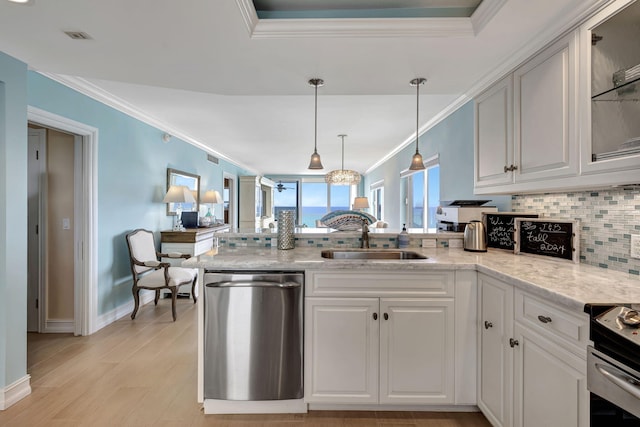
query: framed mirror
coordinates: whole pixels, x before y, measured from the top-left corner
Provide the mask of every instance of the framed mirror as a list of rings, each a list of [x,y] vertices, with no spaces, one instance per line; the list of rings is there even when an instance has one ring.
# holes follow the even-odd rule
[[[193,174],[170,168],[167,168],[167,192],[172,185],[185,186],[190,189],[197,203],[188,203],[186,202],[180,204],[183,212],[193,211],[197,212],[199,208],[200,179],[200,175]],[[167,215],[176,216],[176,211],[177,203],[167,203]]]

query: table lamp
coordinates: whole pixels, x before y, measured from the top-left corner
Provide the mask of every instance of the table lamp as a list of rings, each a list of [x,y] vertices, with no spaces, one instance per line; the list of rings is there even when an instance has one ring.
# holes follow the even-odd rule
[[[164,203],[175,203],[176,220],[174,224],[174,231],[185,231],[181,221],[182,207],[182,203],[197,203],[189,188],[185,186],[171,185],[163,200]]]
[[[202,203],[206,203],[209,204],[207,213],[203,219],[203,225],[210,225],[215,224],[216,220],[215,216],[211,210],[214,204],[220,204],[224,202],[221,195],[218,191],[214,190],[209,190],[204,193],[202,199]]]

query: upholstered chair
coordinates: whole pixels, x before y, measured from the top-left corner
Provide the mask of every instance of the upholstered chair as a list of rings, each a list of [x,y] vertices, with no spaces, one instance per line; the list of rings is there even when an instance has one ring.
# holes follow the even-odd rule
[[[174,267],[167,262],[161,262],[162,258],[190,258],[189,254],[173,253],[162,254],[156,250],[153,232],[143,229],[137,229],[126,235],[126,239],[129,250],[131,267],[133,278],[133,285],[132,290],[134,298],[134,309],[131,315],[131,319],[135,319],[139,306],[139,289],[146,289],[155,291],[154,304],[158,303],[161,289],[167,289],[171,291],[173,320],[176,321],[176,301],[179,288],[184,285],[191,285],[191,293],[195,304],[197,300],[195,288],[197,278],[197,269]]]

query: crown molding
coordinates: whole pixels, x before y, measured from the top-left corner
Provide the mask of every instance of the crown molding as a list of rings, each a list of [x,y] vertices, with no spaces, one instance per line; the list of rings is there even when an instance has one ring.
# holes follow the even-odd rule
[[[46,77],[123,113],[156,128],[164,131],[200,149],[257,175],[260,173],[254,169],[223,154],[212,149],[202,142],[176,128],[169,126],[163,121],[145,113],[136,107],[98,86],[83,78],[32,70]]]
[[[470,19],[471,19],[472,26],[475,34],[479,34],[482,30],[498,12],[504,5],[508,0],[483,0],[473,13]]]
[[[250,37],[254,39],[277,38],[347,37],[471,37],[478,33],[508,0],[484,0],[480,5],[471,18],[393,18],[297,19],[259,19],[252,0],[235,0],[237,4]]]

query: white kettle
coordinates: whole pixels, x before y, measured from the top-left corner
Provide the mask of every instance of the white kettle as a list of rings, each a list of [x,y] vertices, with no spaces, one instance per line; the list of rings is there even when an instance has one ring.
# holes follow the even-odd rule
[[[468,251],[477,252],[487,252],[487,241],[485,227],[482,221],[474,220],[466,225],[464,232],[464,237],[463,242],[464,250]]]

